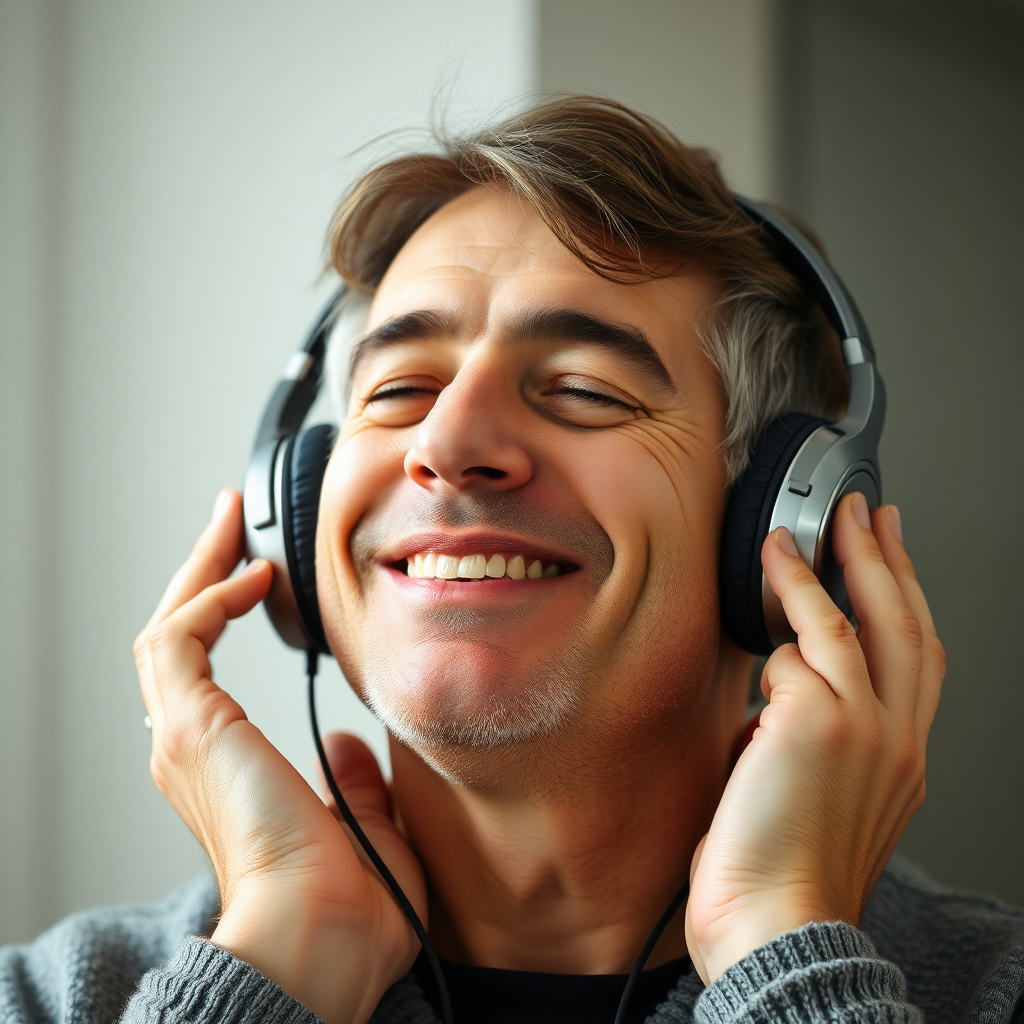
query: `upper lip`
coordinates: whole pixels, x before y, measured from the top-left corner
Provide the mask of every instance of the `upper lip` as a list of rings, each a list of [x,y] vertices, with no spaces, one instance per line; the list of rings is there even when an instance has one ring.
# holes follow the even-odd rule
[[[489,531],[440,530],[436,529],[409,535],[396,542],[380,556],[380,561],[388,565],[422,552],[465,555],[497,552],[517,554],[547,562],[579,565],[579,559],[564,551],[556,549],[545,543],[503,532]]]

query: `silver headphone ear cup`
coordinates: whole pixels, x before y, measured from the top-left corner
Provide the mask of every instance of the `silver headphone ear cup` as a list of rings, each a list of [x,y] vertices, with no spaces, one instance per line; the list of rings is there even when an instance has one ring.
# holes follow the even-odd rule
[[[775,646],[766,626],[762,598],[761,548],[768,533],[778,494],[788,476],[794,457],[809,436],[828,422],[824,419],[803,413],[791,413],[778,418],[766,427],[753,448],[749,465],[733,488],[724,517],[719,564],[719,596],[723,627],[736,644],[754,654],[770,654]]]
[[[854,621],[842,571],[834,557],[832,547],[832,525],[836,506],[844,495],[857,491],[863,494],[870,509],[878,507],[881,497],[880,476],[875,462],[867,457],[851,461],[851,446],[835,435],[831,428],[825,428],[821,439],[812,435],[805,443],[789,470],[788,480],[808,480],[805,494],[802,483],[796,491],[788,485],[779,491],[771,516],[768,532],[784,525],[792,533],[799,552],[840,611]],[[773,647],[796,641],[796,635],[786,617],[781,603],[761,574],[761,594],[765,628]],[[808,450],[817,444],[824,450],[819,453]]]

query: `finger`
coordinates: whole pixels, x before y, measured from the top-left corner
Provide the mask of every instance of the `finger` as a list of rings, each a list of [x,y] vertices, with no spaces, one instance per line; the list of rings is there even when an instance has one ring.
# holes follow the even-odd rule
[[[324,736],[324,747],[334,780],[357,821],[366,829],[385,822],[390,827],[392,823],[390,793],[376,758],[366,743],[356,736],[339,732]],[[339,818],[340,813],[323,777],[322,768],[318,765],[325,802]]]
[[[392,816],[390,792],[375,756],[362,740],[352,734],[334,733],[325,737],[324,744],[329,766],[344,800],[355,819],[379,855],[399,880],[408,869],[406,856],[408,849],[406,841],[401,837]],[[329,796],[325,801],[342,824],[358,856],[365,866],[370,867],[370,858],[345,823],[333,798]],[[321,773],[321,786],[327,792],[326,782]]]
[[[866,663],[854,630],[847,618],[837,607],[799,555],[791,534],[783,526],[768,535],[762,548],[762,563],[766,578],[773,592],[779,597],[789,622],[797,634],[800,653],[807,665],[827,682],[836,694],[848,700],[862,700],[872,695]]]
[[[871,519],[866,499],[858,492],[843,497],[836,510],[833,528],[833,548],[838,564],[842,567],[851,605],[860,627],[859,638],[875,694],[886,707],[902,710],[912,716],[917,703],[922,661],[922,626],[904,598],[871,528]]]
[[[272,578],[272,568],[266,560],[260,559],[250,564],[243,574],[210,587],[146,632],[147,668],[143,682],[143,695],[154,721],[154,729],[168,699],[184,696],[197,682],[211,679],[208,653],[223,631],[228,621],[246,614],[267,594]]]
[[[761,691],[766,700],[771,702],[774,693],[777,698],[779,688],[785,686],[791,691],[804,690],[834,697],[828,683],[805,662],[797,644],[786,644],[776,649],[766,662],[761,675]]]
[[[797,645],[787,644],[777,649],[766,662],[761,679],[761,690],[768,702],[757,718],[758,728],[752,737],[752,744],[759,730],[763,730],[764,737],[774,737],[774,742],[782,742],[787,748],[793,744],[806,751],[817,741],[827,737],[830,724],[835,721],[839,702],[836,694],[827,681],[806,663]]]
[[[691,887],[692,887],[702,854],[708,838],[707,832],[698,843],[693,855],[691,862],[689,878]]]
[[[243,555],[243,541],[241,496],[236,490],[224,489],[218,495],[211,520],[204,529],[187,559],[173,576],[147,627],[167,617],[207,587],[228,577]]]
[[[917,579],[913,564],[904,547],[902,536],[902,525],[898,509],[894,506],[884,506],[874,510],[872,521],[881,552],[906,603],[920,624],[922,632],[922,661],[915,723],[919,742],[924,743],[936,712],[946,667],[945,652],[938,638],[932,615],[923,591]]]

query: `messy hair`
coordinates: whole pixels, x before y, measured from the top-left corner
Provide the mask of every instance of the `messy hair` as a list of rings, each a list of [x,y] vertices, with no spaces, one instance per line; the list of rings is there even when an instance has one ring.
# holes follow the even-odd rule
[[[593,273],[625,283],[675,275],[689,266],[716,274],[724,286],[722,297],[697,328],[727,397],[727,416],[721,450],[730,484],[742,474],[757,436],[772,419],[785,412],[800,411],[835,419],[841,415],[848,395],[848,377],[835,334],[804,287],[779,261],[771,236],[735,203],[712,152],[683,144],[660,123],[617,102],[598,97],[572,96],[543,102],[514,117],[464,136],[437,138],[438,152],[401,156],[369,171],[345,195],[332,218],[327,237],[328,259],[349,287],[372,294],[399,250],[422,223],[447,202],[479,184],[510,191],[531,205],[563,246]]]

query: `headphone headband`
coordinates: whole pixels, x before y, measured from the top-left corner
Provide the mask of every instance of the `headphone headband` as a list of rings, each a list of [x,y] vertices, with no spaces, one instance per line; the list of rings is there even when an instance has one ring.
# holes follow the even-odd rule
[[[756,222],[768,227],[776,244],[776,254],[783,265],[808,286],[842,341],[855,338],[874,356],[874,350],[867,328],[857,307],[845,286],[816,245],[786,217],[770,207],[734,193],[731,198]]]
[[[292,354],[279,381],[264,410],[257,433],[254,450],[298,432],[319,391],[328,340],[335,323],[345,289],[343,285],[324,309],[303,346]]]

